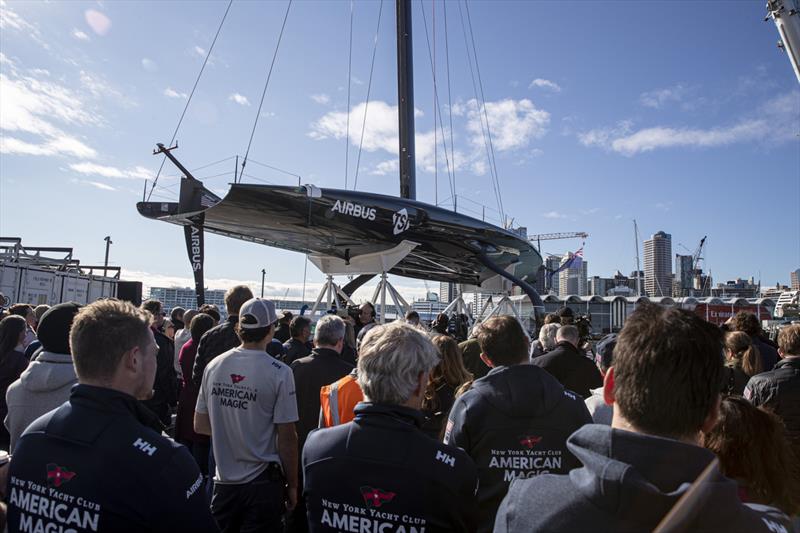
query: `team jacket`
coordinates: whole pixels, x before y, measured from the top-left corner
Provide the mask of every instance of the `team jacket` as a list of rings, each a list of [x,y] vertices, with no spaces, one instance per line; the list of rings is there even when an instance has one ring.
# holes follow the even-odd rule
[[[310,532],[333,531],[371,533],[461,531],[475,531],[475,490],[478,478],[474,464],[464,452],[431,439],[420,431],[421,413],[408,407],[361,403],[355,408],[356,416],[352,422],[331,428],[312,431],[303,450],[304,494],[307,504]]]
[[[671,439],[613,429],[608,426],[591,424],[583,427],[569,438],[569,448],[580,460],[581,466],[566,475],[548,475],[514,481],[498,512],[494,532],[507,533],[538,531],[556,533],[587,532],[648,532],[653,530],[686,493],[715,456],[709,450]],[[790,520],[780,511],[767,506],[741,503],[736,482],[725,477],[715,468],[700,489],[692,496],[676,524],[666,531],[745,533],[787,533],[793,531]]]
[[[497,509],[506,493],[511,480],[549,473],[563,474],[579,464],[575,458],[567,449],[566,440],[573,431],[592,420],[582,398],[567,390],[547,371],[532,365],[524,364],[496,368],[474,383],[472,387],[455,401],[446,426],[444,441],[463,449],[471,456],[478,468],[480,483],[478,498],[480,517],[479,531],[491,531]]]
[[[9,532],[27,531],[122,532],[175,532],[182,531],[205,532],[218,531],[203,494],[202,477],[195,462],[187,450],[153,429],[159,425],[156,417],[131,396],[115,390],[76,384],[67,403],[36,420],[26,431],[18,442],[10,467],[7,491]]]

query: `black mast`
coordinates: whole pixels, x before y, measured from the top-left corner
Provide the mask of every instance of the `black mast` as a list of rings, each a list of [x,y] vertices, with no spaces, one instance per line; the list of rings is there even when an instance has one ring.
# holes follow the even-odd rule
[[[411,5],[411,0],[396,0],[398,88],[399,144],[400,197],[416,200],[415,161],[415,133],[414,110],[413,71],[413,55]]]

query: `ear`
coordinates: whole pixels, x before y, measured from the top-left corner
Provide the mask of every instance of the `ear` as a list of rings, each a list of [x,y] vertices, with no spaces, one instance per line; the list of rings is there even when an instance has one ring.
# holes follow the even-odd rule
[[[703,423],[701,427],[701,431],[704,435],[708,433],[713,429],[716,424],[719,417],[721,406],[721,395],[717,395],[712,407]]]
[[[611,405],[615,402],[615,386],[614,369],[612,365],[606,372],[603,381],[603,397],[606,404]]]
[[[126,372],[134,373],[138,370],[142,363],[143,355],[138,346],[135,346],[122,355],[121,362],[122,366]]]
[[[482,352],[480,354],[481,361],[482,360],[486,366],[490,368],[494,368],[494,364],[492,362],[489,358],[487,354],[486,354]]]

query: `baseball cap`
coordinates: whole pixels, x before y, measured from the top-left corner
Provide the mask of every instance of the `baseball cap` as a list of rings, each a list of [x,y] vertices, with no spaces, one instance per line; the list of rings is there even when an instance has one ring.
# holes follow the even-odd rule
[[[275,323],[278,319],[274,305],[271,301],[259,298],[252,298],[244,303],[241,308],[239,314],[239,327],[243,329],[254,329],[267,327]]]
[[[615,332],[611,334],[607,335],[600,340],[596,347],[596,360],[605,370],[613,365],[613,354],[617,341],[618,336]]]

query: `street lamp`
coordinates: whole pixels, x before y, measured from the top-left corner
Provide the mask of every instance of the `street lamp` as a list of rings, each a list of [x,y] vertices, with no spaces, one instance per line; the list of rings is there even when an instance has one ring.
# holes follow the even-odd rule
[[[110,237],[111,236],[107,236],[103,239],[106,243],[105,257],[104,266],[104,277],[107,277],[107,270],[109,258],[109,253],[110,245],[113,243]]]
[[[264,296],[265,277],[266,273],[266,269],[262,269],[261,274],[262,272],[261,291],[261,298],[265,297]]]

